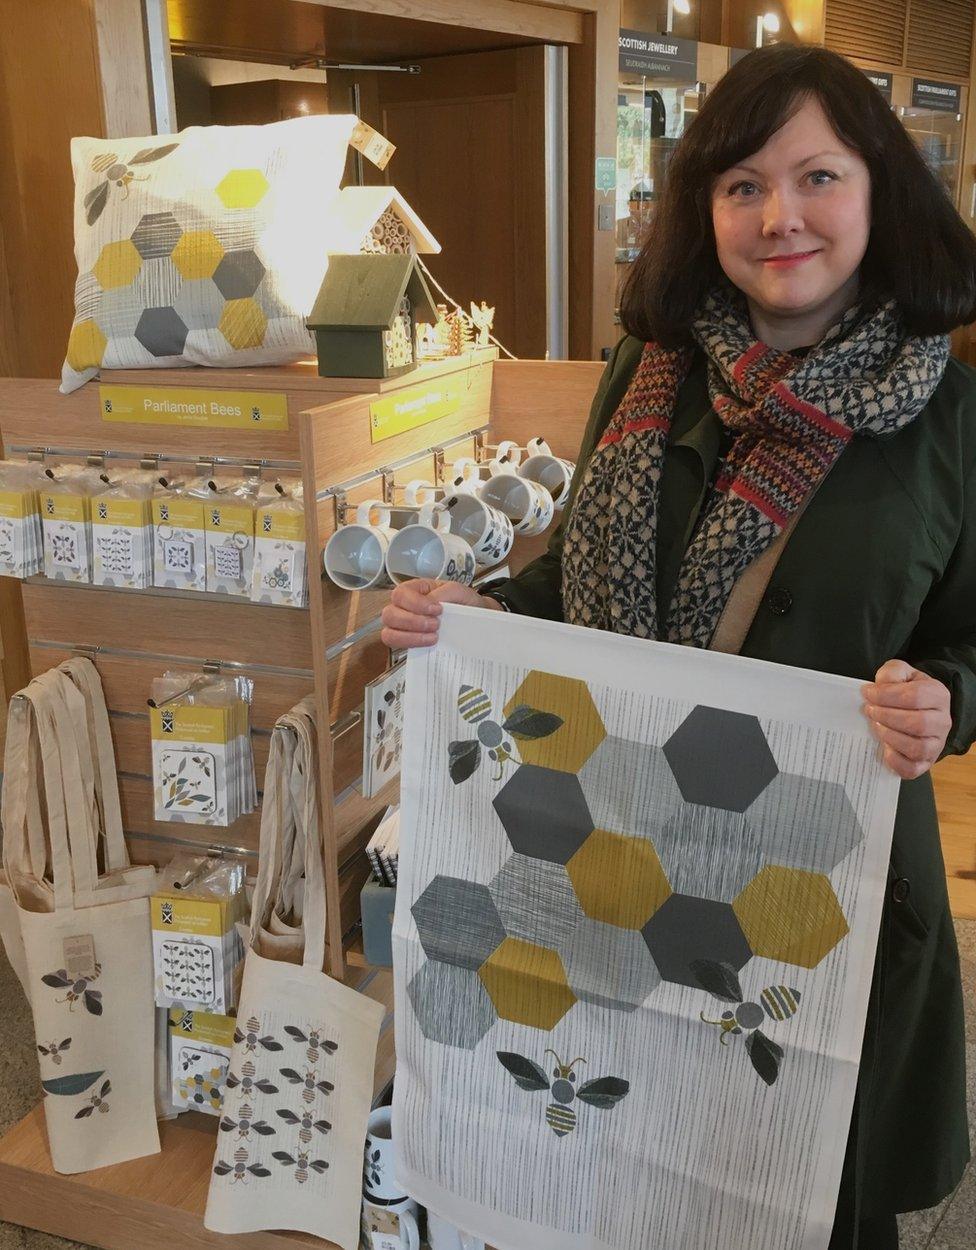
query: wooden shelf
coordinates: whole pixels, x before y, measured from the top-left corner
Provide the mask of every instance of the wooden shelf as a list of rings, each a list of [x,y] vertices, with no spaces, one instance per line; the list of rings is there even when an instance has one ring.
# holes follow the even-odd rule
[[[0,1140],[0,1219],[105,1250],[216,1250],[233,1243],[235,1250],[289,1250],[304,1246],[321,1250],[337,1250],[335,1244],[301,1234],[271,1232],[237,1235],[232,1239],[203,1227],[218,1120],[192,1111],[160,1125],[161,1153],[86,1173],[63,1177],[52,1169],[47,1143],[42,1105],[38,1106]]]

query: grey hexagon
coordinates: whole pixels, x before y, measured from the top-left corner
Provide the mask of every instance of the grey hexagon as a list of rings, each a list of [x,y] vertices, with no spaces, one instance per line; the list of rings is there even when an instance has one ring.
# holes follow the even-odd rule
[[[487,886],[457,878],[439,875],[430,882],[411,908],[422,945],[429,959],[476,971],[504,940],[505,933],[493,900]]]
[[[170,257],[157,257],[144,262],[139,273],[131,285],[131,290],[136,293],[141,300],[144,307],[157,307],[174,306],[184,287],[184,280]]]
[[[421,1031],[428,1040],[462,1049],[473,1050],[495,1022],[496,1014],[491,999],[476,972],[442,963],[425,962],[408,984],[408,994]]]
[[[708,960],[728,964],[738,972],[751,958],[752,954],[732,907],[726,903],[679,894],[672,894],[644,926],[642,934],[662,978],[667,981],[696,988],[702,987],[690,969],[695,960]]]
[[[211,278],[184,280],[181,291],[173,306],[190,330],[217,330],[225,304],[225,300]]]
[[[144,347],[156,357],[174,356],[182,353],[185,346],[188,330],[186,325],[172,307],[144,309],[135,330],[135,336]]]
[[[225,252],[213,275],[213,281],[225,299],[249,298],[253,295],[265,275],[265,266],[252,249]]]
[[[99,325],[106,337],[133,335],[146,304],[139,291],[130,285],[106,290],[103,294],[98,308],[97,319]]]
[[[506,935],[544,946],[566,942],[583,918],[583,913],[564,865],[516,853],[510,857],[491,882],[489,887]]]
[[[606,737],[578,773],[582,790],[596,827],[611,832],[647,837],[653,840],[666,823],[678,813],[683,805],[682,797],[662,749],[616,737]]]
[[[565,865],[595,826],[576,775],[533,765],[521,765],[494,799],[493,804],[515,851],[524,855]]]
[[[143,215],[131,236],[132,242],[144,260],[153,258],[169,256],[182,234],[182,228],[171,212],[163,212]]]
[[[759,838],[743,814],[694,804],[682,804],[678,813],[670,819],[653,840],[664,871],[674,892],[727,902],[731,902],[759,872],[765,862]]]
[[[727,710],[700,705],[695,708],[664,745],[663,749],[683,797],[689,802],[743,812],[755,800],[777,775],[778,769],[757,717]]]
[[[660,984],[661,978],[644,938],[638,931],[624,929],[585,917],[565,943],[560,944],[559,950],[566,972],[568,982],[578,999],[595,1005],[628,1012],[636,1009]]]
[[[746,811],[745,820],[770,863],[828,874],[862,841],[863,831],[842,784],[781,772]]]

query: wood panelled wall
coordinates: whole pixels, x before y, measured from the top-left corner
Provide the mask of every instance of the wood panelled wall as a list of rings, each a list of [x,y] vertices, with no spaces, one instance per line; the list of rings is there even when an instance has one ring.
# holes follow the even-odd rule
[[[825,0],[825,45],[852,58],[875,62],[886,67],[907,69],[964,83],[970,78],[976,0]]]

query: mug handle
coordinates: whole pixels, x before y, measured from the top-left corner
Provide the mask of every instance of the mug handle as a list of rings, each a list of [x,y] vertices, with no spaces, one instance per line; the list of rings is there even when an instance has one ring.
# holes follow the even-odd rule
[[[500,454],[489,462],[489,470],[492,477],[503,475],[517,475],[517,468],[520,456],[516,456],[514,460],[509,458],[503,459]]]
[[[505,460],[516,467],[521,461],[522,449],[518,444],[510,440],[504,440],[497,446],[496,453],[496,459],[500,461]]]
[[[404,489],[404,496],[407,506],[420,506],[434,502],[436,498],[436,489],[432,482],[418,479],[408,483]]]
[[[367,527],[380,526],[390,527],[392,516],[390,506],[384,500],[367,500],[362,502],[357,506],[355,515],[356,523]],[[376,510],[379,514],[379,518],[374,522],[371,515]]]
[[[528,441],[527,450],[530,456],[537,455],[552,455],[551,448],[545,439],[540,436],[538,436]]]
[[[399,1213],[400,1243],[402,1250],[420,1250],[420,1240],[418,1224],[412,1212],[405,1210]],[[406,1242],[404,1242],[404,1234],[406,1234]]]
[[[423,504],[419,511],[415,524],[423,525],[436,531],[447,533],[450,529],[450,516],[443,504],[430,502]]]

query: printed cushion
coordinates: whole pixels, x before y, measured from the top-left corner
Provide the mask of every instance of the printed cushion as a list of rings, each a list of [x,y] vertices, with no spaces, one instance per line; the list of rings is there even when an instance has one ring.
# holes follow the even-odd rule
[[[62,392],[70,392],[95,376],[100,368],[126,368],[279,364],[314,354],[314,342],[305,324],[327,266],[329,206],[338,190],[355,115],[302,117],[265,126],[191,127],[175,135],[104,140],[78,137],[70,145],[75,179],[74,234],[79,275],[75,295],[76,312],[62,373]]]

